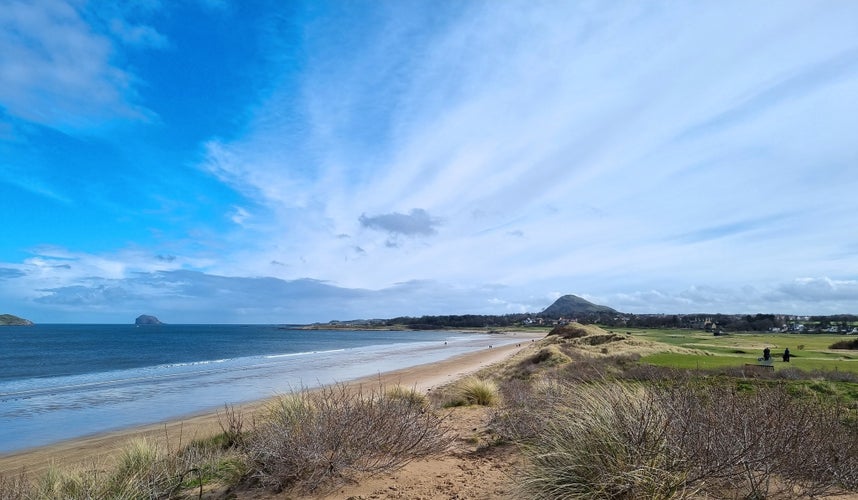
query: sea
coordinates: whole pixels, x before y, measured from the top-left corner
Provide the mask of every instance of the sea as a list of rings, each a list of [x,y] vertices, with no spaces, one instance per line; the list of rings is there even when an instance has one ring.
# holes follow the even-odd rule
[[[441,331],[310,330],[280,325],[122,325],[40,324],[26,327],[0,326],[0,455],[75,438],[183,417],[240,403],[262,399],[300,389],[376,375],[385,372],[438,361],[489,347],[514,343],[518,340],[491,334]]]

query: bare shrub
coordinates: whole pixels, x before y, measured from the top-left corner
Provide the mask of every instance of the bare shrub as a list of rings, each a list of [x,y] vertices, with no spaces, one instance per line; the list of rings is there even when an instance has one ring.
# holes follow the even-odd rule
[[[542,349],[535,355],[526,361],[532,364],[539,364],[543,367],[551,367],[561,365],[570,362],[571,358],[562,352],[558,346],[554,345],[550,345]]]
[[[751,385],[741,392],[732,384],[687,378],[672,384],[644,385],[605,381],[571,384],[567,381],[549,381],[541,388],[519,382],[504,384],[504,405],[493,414],[492,424],[500,435],[521,443],[528,463],[523,472],[522,495],[531,498],[669,498],[700,494],[713,498],[813,498],[843,489],[858,491],[858,432],[854,412],[816,395],[792,397],[785,384]]]
[[[282,398],[274,405],[269,414],[247,438],[247,451],[251,459],[252,475],[265,486],[280,490],[288,489],[309,492],[350,481],[361,474],[377,474],[397,469],[414,459],[441,452],[450,444],[451,439],[440,417],[423,406],[399,397],[388,397],[382,389],[367,394],[339,383],[313,392],[304,391]]]
[[[561,382],[553,378],[545,378],[529,383],[519,380],[511,380],[502,384],[501,390],[503,405],[491,412],[489,425],[502,440],[518,441],[531,439],[543,432],[548,423],[557,414],[558,406],[562,406],[565,402],[570,385]]]
[[[775,379],[788,380],[802,380],[808,378],[807,374],[803,371],[799,369],[795,368],[782,368],[774,372],[773,376]]]
[[[224,409],[223,413],[218,412],[218,423],[222,432],[219,440],[222,447],[227,448],[238,446],[243,442],[244,434],[244,417],[240,409],[237,410],[233,405],[224,405]]]
[[[620,377],[628,380],[645,381],[659,381],[683,379],[687,377],[686,372],[682,370],[673,368],[644,364],[630,364],[625,366],[623,371],[621,372]]]
[[[9,476],[0,474],[0,498],[7,500],[26,500],[34,497],[32,485],[27,480],[23,472],[14,476]]]
[[[726,490],[739,491],[751,499],[779,496],[793,497],[799,494],[809,497],[821,495],[835,488],[855,488],[854,479],[858,474],[858,430],[844,425],[842,408],[810,397],[795,399],[782,386],[764,387],[755,390],[739,392],[726,387],[707,387],[703,390],[686,385],[665,393],[662,399],[672,414],[683,417],[672,420],[672,443],[690,464],[689,481],[698,484],[712,496]]]
[[[563,379],[570,383],[590,381],[604,380],[617,374],[618,372],[617,367],[608,362],[603,358],[598,358],[582,353],[578,353],[572,357],[574,362],[561,366],[556,375],[559,379]]]
[[[561,338],[568,339],[585,337],[594,333],[600,333],[604,331],[596,327],[582,325],[578,323],[572,323],[567,325],[560,325],[553,328],[548,334],[548,336],[557,336]]]
[[[818,378],[833,382],[841,382],[858,383],[858,374],[852,372],[836,370],[813,370],[808,378]]]

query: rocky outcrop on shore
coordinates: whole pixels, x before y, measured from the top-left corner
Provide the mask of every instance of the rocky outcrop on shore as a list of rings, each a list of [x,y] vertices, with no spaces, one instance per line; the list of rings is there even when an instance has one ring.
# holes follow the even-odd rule
[[[9,314],[0,314],[0,326],[29,326],[34,325],[32,321]]]

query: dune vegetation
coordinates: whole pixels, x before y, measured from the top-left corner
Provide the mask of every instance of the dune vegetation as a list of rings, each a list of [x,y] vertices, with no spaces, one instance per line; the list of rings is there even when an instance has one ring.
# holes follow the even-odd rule
[[[1,499],[70,498],[235,498],[235,491],[253,492],[253,499],[277,494],[292,497],[314,496],[398,469],[414,460],[429,460],[446,453],[455,437],[451,425],[463,405],[487,409],[488,439],[481,442],[483,449],[505,449],[519,457],[508,486],[508,497],[542,499],[813,498],[858,491],[858,371],[842,353],[831,354],[831,339],[753,335],[714,339],[679,331],[613,332],[592,326],[573,325],[557,330],[500,364],[426,394],[401,386],[365,388],[341,385],[283,395],[251,418],[228,406],[221,414],[221,433],[210,439],[166,450],[146,441],[133,441],[115,463],[76,470],[52,469],[34,478],[24,475],[0,477]],[[775,349],[787,340],[797,355],[795,361],[761,369],[755,361],[764,345]],[[719,360],[708,365],[683,361],[709,359]]]

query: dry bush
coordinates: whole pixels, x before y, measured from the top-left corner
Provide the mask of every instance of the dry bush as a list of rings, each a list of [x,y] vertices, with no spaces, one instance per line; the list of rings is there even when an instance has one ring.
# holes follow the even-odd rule
[[[713,498],[813,498],[841,489],[858,491],[858,428],[848,410],[817,397],[792,398],[786,387],[777,384],[737,391],[728,384],[718,385],[698,379],[685,379],[674,384],[644,385],[605,381],[574,384],[566,381],[545,382],[543,387],[516,382],[504,385],[504,405],[496,411],[491,422],[501,436],[522,443],[528,465],[523,472],[522,495],[532,498],[670,498],[698,494]]]
[[[219,437],[219,443],[222,448],[232,448],[241,445],[243,441],[245,432],[245,422],[243,413],[238,409],[231,405],[224,405],[224,409],[223,413],[218,412],[218,423],[222,431]]]
[[[593,325],[584,325],[577,323],[571,323],[567,325],[560,325],[553,328],[548,334],[548,336],[557,336],[566,339],[581,338],[589,335],[606,333],[604,330]]]
[[[658,382],[668,380],[679,380],[687,378],[687,371],[679,369],[659,366],[646,364],[632,364],[625,367],[619,376],[624,379],[630,380]]]
[[[34,498],[32,486],[26,478],[23,472],[19,475],[11,476],[0,474],[0,499],[7,500],[24,500]]]
[[[564,380],[568,383],[575,383],[593,381],[603,381],[615,378],[624,378],[646,380],[659,380],[665,376],[660,373],[655,373],[661,369],[639,364],[640,355],[633,353],[612,354],[607,356],[596,356],[585,351],[577,350],[571,350],[567,352],[573,362],[559,367],[551,376],[555,377],[559,380]]]
[[[534,364],[538,364],[544,367],[552,367],[561,365],[566,363],[571,362],[571,358],[562,352],[560,348],[555,345],[551,345],[542,349],[535,355],[525,361]]]
[[[511,380],[502,384],[501,391],[503,405],[491,412],[489,427],[503,440],[514,441],[529,440],[543,432],[548,423],[558,413],[558,408],[565,404],[569,389],[571,385],[560,382],[553,378],[543,378],[534,382],[527,382],[520,380]]]
[[[247,438],[246,445],[252,468],[251,475],[264,486],[279,490],[290,489],[301,492],[309,492],[351,481],[363,474],[375,475],[397,469],[414,459],[441,452],[450,444],[451,438],[440,417],[422,405],[400,397],[388,397],[382,389],[367,394],[339,383],[313,392],[303,391],[280,399]]]
[[[760,387],[755,390],[739,392],[727,387],[696,387],[685,385],[666,392],[661,398],[672,414],[683,417],[672,420],[672,437],[674,445],[690,464],[689,481],[698,484],[712,496],[722,491],[738,491],[750,498],[799,497],[816,497],[837,488],[855,489],[858,485],[858,429],[845,425],[843,408],[816,398],[792,398],[784,386]]]

